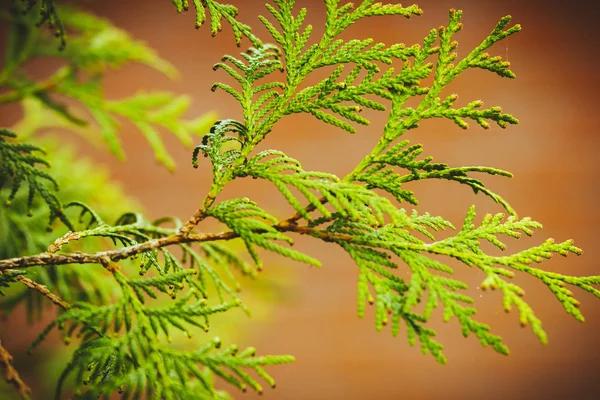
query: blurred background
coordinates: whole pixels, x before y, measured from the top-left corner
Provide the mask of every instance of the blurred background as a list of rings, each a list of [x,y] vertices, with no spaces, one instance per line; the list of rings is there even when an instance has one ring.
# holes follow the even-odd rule
[[[543,322],[550,341],[543,347],[528,328],[519,328],[518,314],[503,312],[499,293],[476,290],[484,276],[462,267],[456,277],[469,283],[482,319],[504,338],[512,352],[508,358],[482,348],[475,338],[463,339],[457,322],[443,323],[439,312],[431,325],[444,345],[449,364],[444,367],[408,344],[403,331],[394,339],[389,331],[375,332],[372,312],[360,321],[356,315],[356,266],[340,248],[299,237],[296,246],[323,261],[322,271],[265,254],[264,280],[285,280],[285,292],[271,299],[270,314],[250,321],[236,337],[240,346],[253,345],[263,354],[293,354],[298,362],[271,369],[279,387],[264,394],[270,399],[600,399],[600,300],[576,291],[586,323],[580,324],[567,315],[546,287],[533,279],[519,276],[518,281],[527,290],[526,298]],[[521,120],[519,126],[485,131],[475,126],[465,132],[448,121],[427,121],[406,137],[415,143],[424,143],[425,154],[452,165],[485,165],[512,171],[516,178],[485,178],[490,188],[503,195],[521,215],[543,222],[545,228],[531,239],[509,242],[509,251],[521,249],[552,237],[559,241],[571,238],[586,252],[582,257],[556,258],[545,263],[545,268],[571,274],[600,274],[600,248],[596,242],[600,213],[596,198],[599,168],[598,101],[599,81],[597,48],[599,11],[594,1],[450,0],[420,0],[424,15],[410,20],[391,17],[362,21],[347,33],[346,38],[372,37],[387,44],[421,42],[431,28],[447,23],[448,8],[463,9],[465,29],[458,36],[459,56],[463,56],[488,34],[501,16],[512,14],[514,22],[522,24],[524,31],[495,46],[491,53],[509,58],[518,79],[506,80],[484,71],[471,71],[458,78],[448,90],[459,94],[462,104],[480,98],[489,106],[500,105]],[[193,96],[192,115],[214,111],[220,118],[242,118],[236,103],[224,92],[209,92],[213,81],[226,79],[225,73],[211,71],[224,53],[239,53],[228,28],[212,39],[206,26],[195,32],[193,12],[178,15],[167,0],[126,1],[105,0],[85,2],[83,6],[145,41],[180,70],[181,78],[173,82],[146,68],[136,66],[110,75],[106,87],[108,96],[120,97],[145,88],[162,88]],[[121,164],[111,155],[79,141],[79,150],[107,166],[112,176],[121,181],[126,192],[138,198],[152,218],[171,214],[186,219],[196,208],[210,184],[210,168],[206,161],[195,171],[190,164],[190,150],[166,137],[179,168],[173,174],[157,164],[142,135],[126,124],[122,136],[129,159]],[[377,141],[386,119],[383,113],[364,113],[373,123],[368,127],[359,127],[356,136],[329,126],[307,115],[289,117],[278,124],[262,147],[277,148],[300,160],[306,170],[322,170],[345,176]],[[469,188],[446,182],[418,182],[412,186],[420,203],[418,210],[440,215],[459,226],[470,204],[477,204],[480,217],[487,212],[501,212],[500,207],[481,195],[475,196]],[[273,187],[255,180],[239,180],[223,193],[223,198],[247,195],[278,217],[290,215],[291,209]],[[268,37],[255,16],[265,14],[264,1],[229,1],[240,8],[240,19],[254,27],[260,38]],[[321,1],[296,1],[309,9],[308,21],[322,28],[324,9]],[[18,346],[29,334],[6,337],[7,346]],[[2,112],[2,123],[10,125],[18,116]],[[236,398],[251,399],[256,395],[236,393]],[[45,65],[35,65],[43,76]],[[33,337],[40,327],[31,328]]]

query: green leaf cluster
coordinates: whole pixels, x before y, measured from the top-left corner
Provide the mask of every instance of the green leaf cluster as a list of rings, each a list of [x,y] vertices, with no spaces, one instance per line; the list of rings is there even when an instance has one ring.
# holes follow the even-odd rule
[[[399,334],[401,320],[405,323],[410,344],[420,341],[423,352],[433,354],[438,361],[445,362],[441,344],[434,339],[435,332],[426,326],[435,308],[443,307],[445,322],[455,316],[465,336],[472,334],[485,346],[490,346],[499,353],[508,354],[508,348],[488,325],[475,319],[474,300],[465,294],[466,284],[451,277],[455,269],[438,259],[443,256],[480,269],[486,276],[481,288],[498,287],[502,289],[504,309],[517,306],[521,322],[531,324],[535,334],[545,343],[546,335],[533,311],[521,297],[523,290],[511,281],[517,271],[535,276],[551,290],[569,313],[580,319],[575,300],[564,284],[572,284],[597,295],[598,277],[578,278],[554,274],[529,266],[554,254],[582,253],[571,241],[560,243],[547,242],[524,251],[501,257],[489,255],[479,248],[479,240],[486,240],[506,250],[498,235],[519,236],[519,230],[528,234],[542,226],[527,218],[519,220],[513,207],[473,174],[512,176],[508,171],[482,166],[450,166],[444,163],[434,163],[432,157],[419,158],[424,148],[401,137],[428,118],[447,119],[466,130],[470,119],[486,130],[494,123],[503,128],[519,121],[499,107],[484,108],[481,100],[471,101],[463,106],[457,105],[458,94],[443,95],[443,91],[457,76],[472,68],[484,69],[506,78],[515,78],[509,63],[486,52],[493,44],[519,31],[520,25],[508,26],[512,18],[504,17],[484,40],[463,58],[458,57],[455,35],[463,29],[460,11],[450,10],[448,26],[432,30],[420,45],[386,45],[367,38],[346,41],[337,37],[359,19],[387,15],[413,16],[421,13],[419,7],[377,3],[367,0],[354,4],[326,0],[326,25],[322,37],[314,39],[312,26],[306,23],[307,9],[295,7],[295,1],[276,0],[266,5],[271,17],[259,17],[279,49],[252,49],[249,54],[258,56],[254,69],[250,55],[242,54],[247,63],[227,55],[224,60],[235,66],[236,70],[223,63],[217,64],[239,83],[241,91],[220,82],[213,86],[229,92],[240,104],[245,119],[227,128],[237,136],[223,136],[225,132],[217,124],[194,154],[195,166],[200,151],[211,158],[215,177],[211,193],[204,204],[209,214],[223,221],[248,244],[270,231],[260,219],[270,221],[276,231],[306,233],[318,239],[337,243],[346,250],[359,267],[358,314],[364,315],[366,302],[375,303],[376,326],[379,331],[391,319],[393,334]],[[359,114],[362,108],[389,112],[382,139],[344,179],[325,172],[307,172],[302,169],[300,162],[275,149],[252,154],[255,148],[285,115],[308,112],[323,121],[353,133],[357,130],[353,124],[368,125],[369,121]],[[482,193],[504,208],[512,216],[505,220],[502,214],[485,217],[480,227],[465,228],[458,233],[443,240],[436,240],[434,232],[454,228],[450,222],[428,214],[408,213],[379,192],[387,192],[399,203],[419,204],[409,184],[419,179],[445,179],[469,186],[475,194]],[[276,221],[248,199],[228,200],[211,208],[217,193],[229,180],[249,176],[271,181],[297,213],[285,221]],[[328,76],[312,85],[305,83],[311,73],[324,67],[332,68]],[[269,87],[272,93],[255,99],[256,87]],[[238,148],[222,150],[220,141],[238,141]],[[410,270],[410,279],[406,280],[396,273],[402,265]],[[244,214],[254,218],[244,227],[235,225]],[[465,226],[472,226],[475,210],[470,209]],[[272,77],[282,66],[286,81]]]
[[[543,270],[536,265],[554,255],[582,254],[570,239],[559,243],[549,239],[525,250],[509,252],[503,238],[531,235],[542,225],[528,218],[518,218],[515,210],[476,174],[512,177],[509,171],[483,166],[451,166],[423,156],[423,146],[403,137],[428,118],[447,120],[466,130],[471,122],[484,129],[507,127],[519,121],[496,105],[486,109],[480,99],[458,104],[458,95],[444,93],[455,78],[471,69],[483,69],[505,78],[515,78],[508,62],[487,52],[490,47],[521,29],[505,16],[477,46],[459,58],[455,37],[463,28],[460,11],[450,9],[448,25],[430,31],[419,45],[375,43],[371,38],[343,39],[346,30],[364,18],[397,17],[410,18],[423,13],[418,7],[364,0],[354,3],[325,0],[325,27],[318,36],[307,22],[308,12],[293,0],[274,0],[266,4],[268,16],[258,16],[273,44],[261,41],[237,17],[237,8],[212,0],[193,1],[198,27],[209,19],[214,36],[226,21],[232,27],[237,44],[246,36],[252,47],[238,57],[226,55],[213,69],[224,71],[232,83],[216,82],[211,89],[226,91],[240,106],[243,118],[214,121],[209,117],[186,120],[187,98],[161,92],[143,92],[113,101],[102,94],[102,80],[106,72],[135,62],[172,76],[174,68],[147,46],[102,19],[70,9],[59,8],[61,25],[74,32],[64,51],[51,46],[52,39],[35,29],[33,15],[10,12],[6,64],[0,72],[0,102],[21,101],[27,114],[18,127],[26,141],[48,125],[69,126],[88,137],[101,137],[117,157],[123,156],[118,133],[120,119],[130,120],[146,138],[158,161],[171,168],[175,165],[162,143],[159,128],[174,134],[185,145],[191,145],[195,134],[205,133],[192,153],[192,165],[198,168],[200,154],[212,162],[212,185],[190,220],[167,218],[152,221],[133,211],[108,219],[94,203],[88,207],[87,194],[64,201],[51,188],[58,180],[37,167],[48,163],[33,153],[39,147],[15,141],[12,131],[0,130],[0,177],[12,187],[9,199],[21,204],[13,210],[47,207],[52,217],[79,211],[79,224],[53,241],[20,228],[19,239],[8,243],[34,255],[0,261],[0,286],[12,288],[33,265],[34,279],[69,301],[69,305],[30,285],[64,309],[31,346],[36,347],[56,327],[68,342],[77,337],[78,345],[60,379],[56,395],[60,399],[72,377],[75,398],[107,398],[118,392],[125,398],[226,398],[226,393],[216,389],[215,376],[242,390],[262,391],[261,383],[275,384],[263,367],[294,361],[291,356],[255,356],[255,349],[220,348],[220,339],[206,340],[200,348],[186,351],[168,343],[175,335],[206,334],[217,315],[237,308],[249,312],[238,293],[240,275],[254,277],[262,267],[261,249],[318,267],[321,262],[292,248],[294,233],[339,245],[358,266],[357,311],[360,318],[367,314],[367,304],[373,304],[376,330],[390,324],[393,336],[404,331],[411,345],[419,344],[422,352],[445,364],[444,348],[429,323],[438,308],[444,321],[456,320],[464,337],[471,336],[502,355],[510,351],[488,323],[479,320],[466,283],[452,277],[457,267],[467,267],[482,274],[481,290],[499,289],[505,311],[517,310],[521,325],[529,325],[542,343],[548,342],[546,333],[515,279],[519,273],[538,278],[576,320],[584,321],[569,285],[600,297],[600,276],[578,277]],[[301,162],[278,150],[257,150],[263,139],[277,131],[277,122],[288,115],[304,113],[351,133],[370,124],[362,112],[363,108],[387,113],[387,122],[376,146],[343,178],[323,171],[304,171]],[[469,209],[460,231],[444,218],[404,208],[419,205],[410,183],[422,179],[442,179],[465,185],[489,198],[508,213],[487,214],[477,223],[474,206]],[[219,200],[222,191],[233,180],[248,177],[269,181],[283,196],[295,214],[279,219],[247,197]],[[24,63],[34,56],[58,56],[66,62],[48,81],[38,82],[24,75]],[[225,232],[199,233],[197,225],[211,217],[226,226]],[[240,238],[254,266],[220,242]],[[86,119],[57,99],[64,95],[90,114]],[[16,296],[4,306],[9,309],[29,296]],[[178,11],[188,10],[188,1],[172,1]],[[497,247],[503,255],[489,254],[483,242]],[[71,264],[86,264],[85,273],[72,272]],[[0,226],[7,232],[17,225],[14,221]],[[27,194],[19,190],[25,181],[30,185]],[[326,78],[313,79],[320,71]]]
[[[236,42],[239,46],[243,37],[247,37],[252,43],[256,45],[260,44],[260,40],[253,34],[249,26],[237,20],[238,10],[234,5],[223,3],[213,0],[193,0],[193,5],[195,9],[196,19],[195,27],[198,29],[207,21],[207,16],[210,16],[210,26],[212,37],[216,36],[222,29],[223,21],[227,22],[232,28]],[[189,10],[189,0],[171,0],[179,13]]]
[[[67,121],[70,129],[77,131],[87,130],[85,137],[95,142],[99,136],[117,157],[124,159],[125,155],[119,136],[122,120],[128,120],[141,132],[154,152],[157,161],[170,169],[175,169],[175,162],[168,153],[162,139],[161,130],[171,133],[186,146],[192,146],[192,136],[204,130],[212,118],[202,117],[187,120],[185,116],[190,104],[190,98],[163,91],[139,92],[121,99],[107,99],[103,92],[103,77],[110,71],[134,64],[145,65],[171,78],[177,77],[177,71],[145,43],[133,39],[124,31],[116,27],[106,20],[87,13],[64,7],[57,7],[62,25],[70,31],[69,46],[63,49],[52,46],[53,38],[36,28],[33,14],[14,11],[8,14],[9,30],[7,37],[5,65],[0,74],[0,86],[11,90],[0,95],[0,103],[22,100],[29,109],[43,105],[47,114],[49,109],[58,115],[58,120]],[[24,68],[31,59],[40,58],[58,58],[64,62],[46,81],[38,82],[28,76]],[[49,121],[36,119],[37,129],[57,126],[57,118],[50,117]],[[68,104],[65,99],[71,100]]]
[[[0,127],[0,189],[8,183],[11,187],[10,193],[4,204],[8,208],[16,196],[23,183],[27,181],[28,189],[27,202],[28,213],[32,216],[32,209],[36,194],[40,196],[47,205],[50,211],[50,223],[58,216],[68,227],[72,226],[63,213],[62,206],[54,191],[58,190],[58,185],[54,178],[45,171],[39,168],[38,164],[49,168],[49,163],[43,158],[34,153],[44,153],[38,146],[22,143],[15,143],[11,140],[16,138],[16,133]]]

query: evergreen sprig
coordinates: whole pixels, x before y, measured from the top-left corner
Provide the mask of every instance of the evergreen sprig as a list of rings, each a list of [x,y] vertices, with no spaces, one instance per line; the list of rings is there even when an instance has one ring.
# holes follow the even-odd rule
[[[212,90],[222,89],[241,104],[242,120],[225,119],[215,122],[191,155],[194,168],[201,154],[212,162],[213,180],[207,195],[187,222],[168,217],[152,222],[137,213],[126,213],[110,225],[95,209],[75,200],[64,208],[80,211],[80,227],[55,240],[44,253],[0,260],[0,285],[7,286],[26,279],[21,275],[31,267],[66,269],[72,264],[93,264],[112,280],[114,293],[91,296],[84,287],[71,304],[55,297],[50,298],[64,309],[31,346],[36,347],[55,327],[63,331],[64,340],[81,339],[59,382],[56,397],[61,398],[70,376],[74,376],[76,398],[109,397],[120,391],[123,398],[226,398],[226,394],[215,389],[215,376],[239,388],[263,391],[259,379],[274,387],[274,381],[262,367],[294,361],[291,356],[256,356],[253,347],[240,352],[235,346],[220,350],[220,340],[205,341],[200,349],[186,352],[166,343],[176,336],[207,332],[213,316],[237,308],[247,311],[238,294],[237,274],[253,276],[263,267],[258,247],[297,261],[319,266],[319,261],[290,247],[294,232],[340,245],[358,266],[358,316],[365,316],[367,303],[374,304],[376,330],[390,323],[393,336],[404,327],[411,346],[419,342],[422,352],[445,364],[443,347],[428,324],[438,307],[445,321],[456,319],[464,336],[473,336],[502,355],[510,350],[488,324],[477,319],[473,298],[467,294],[467,284],[451,276],[457,268],[468,267],[484,273],[481,289],[496,288],[502,293],[504,310],[518,309],[521,325],[529,325],[543,344],[548,338],[520,286],[512,281],[520,273],[529,274],[545,284],[572,317],[584,321],[569,284],[600,298],[600,276],[579,277],[541,270],[536,264],[555,255],[582,254],[571,240],[558,243],[551,239],[528,249],[500,256],[487,253],[480,243],[487,242],[506,252],[504,238],[531,234],[542,226],[529,218],[518,218],[513,208],[472,174],[511,176],[507,171],[481,166],[449,166],[421,156],[423,148],[400,138],[428,118],[446,119],[466,129],[470,120],[487,130],[493,122],[503,129],[519,121],[496,106],[485,109],[479,99],[459,106],[457,94],[442,94],[457,76],[472,68],[488,70],[502,77],[515,78],[508,62],[487,52],[493,44],[521,30],[519,25],[509,26],[511,17],[504,17],[481,43],[459,60],[454,35],[462,30],[461,11],[451,10],[447,26],[430,31],[421,45],[381,44],[367,38],[340,40],[340,35],[360,19],[378,16],[414,16],[423,13],[418,7],[371,1],[340,4],[340,0],[325,0],[325,30],[315,38],[305,8],[297,8],[294,0],[274,0],[266,5],[271,17],[258,17],[276,44],[265,44],[252,34],[248,26],[237,21],[237,8],[211,0],[194,1],[199,26],[210,16],[213,36],[225,21],[232,25],[237,44],[246,35],[253,46],[239,57],[225,56],[213,69],[225,71],[237,84],[215,83]],[[90,112],[114,152],[120,154],[116,118],[128,118],[143,132],[161,162],[173,166],[156,130],[159,126],[175,133],[184,143],[191,143],[190,134],[205,130],[201,123],[182,120],[188,100],[164,93],[140,93],[124,100],[106,100],[100,89],[105,71],[133,62],[141,62],[169,75],[171,67],[147,47],[103,20],[65,9],[62,21],[74,31],[73,45],[60,53],[48,47],[46,38],[33,28],[28,16],[12,16],[6,66],[0,73],[0,84],[11,90],[0,95],[0,102],[23,100],[31,108],[31,99],[76,125],[89,122],[55,99],[54,94],[68,95]],[[342,178],[322,171],[305,171],[299,161],[278,150],[255,151],[281,118],[294,113],[308,113],[330,124],[354,133],[356,125],[370,124],[360,113],[362,108],[388,112],[388,119],[379,142],[349,174]],[[399,208],[396,202],[417,205],[416,195],[405,186],[411,181],[436,178],[458,182],[490,197],[510,214],[487,215],[477,225],[474,206],[469,210],[460,231],[444,218]],[[246,197],[216,201],[231,180],[250,176],[272,182],[296,212],[287,219],[278,219]],[[68,64],[43,83],[17,74],[32,55],[62,56]],[[228,228],[222,233],[198,233],[194,231],[205,218],[215,218]],[[240,238],[255,265],[251,265],[220,242]],[[35,148],[11,152],[32,169],[43,161],[30,154]],[[325,67],[331,68],[325,79],[309,85],[310,74]],[[91,241],[101,243],[103,251],[72,251]],[[4,154],[2,167],[19,184],[17,168],[4,166]],[[173,1],[179,12],[188,8],[188,1]],[[140,277],[132,278],[131,267],[136,267]],[[26,286],[41,292],[37,283]],[[379,189],[395,197],[379,195]]]
[[[519,219],[513,216],[503,222],[504,214],[487,215],[478,227],[473,226],[475,211],[472,207],[466,218],[463,229],[456,235],[439,241],[425,242],[413,236],[407,230],[411,225],[390,224],[377,228],[364,224],[338,221],[327,230],[343,237],[333,239],[347,251],[359,267],[358,314],[363,317],[365,310],[365,301],[376,305],[376,326],[379,331],[388,321],[388,312],[392,319],[392,334],[398,335],[400,319],[406,320],[409,338],[413,344],[415,333],[407,315],[415,314],[417,305],[425,301],[425,310],[419,315],[421,324],[427,322],[433,310],[441,305],[444,307],[444,321],[456,316],[466,337],[472,332],[484,346],[490,345],[500,354],[508,354],[508,349],[498,336],[489,332],[491,326],[472,319],[477,310],[470,305],[474,303],[472,298],[460,292],[468,288],[466,283],[447,277],[455,270],[426,254],[455,258],[469,267],[478,267],[487,276],[480,287],[484,290],[491,288],[499,288],[504,296],[503,307],[508,312],[513,304],[519,309],[521,325],[529,324],[542,343],[548,342],[546,334],[530,306],[521,298],[525,292],[518,286],[505,280],[515,277],[513,270],[530,274],[549,287],[563,305],[566,311],[582,322],[582,316],[572,292],[565,288],[565,283],[577,286],[600,298],[600,291],[592,286],[600,283],[600,277],[570,277],[530,267],[533,262],[538,263],[556,253],[566,256],[568,253],[581,254],[580,250],[570,241],[559,243],[549,240],[538,246],[506,256],[490,256],[480,249],[480,240],[486,240],[505,251],[506,245],[498,239],[498,235],[507,235],[517,239],[523,233],[529,235],[542,226],[529,218]],[[452,226],[437,218],[425,214],[417,226],[429,226],[434,231]],[[410,268],[411,278],[409,283],[392,272],[400,266],[390,256],[395,255]],[[446,363],[439,344],[421,340],[424,352],[430,352],[441,362]],[[421,233],[425,232],[428,239],[435,240],[431,232],[416,228]],[[413,212],[411,220],[417,218]]]
[[[212,87],[213,92],[220,88],[231,95],[241,104],[246,125],[244,129],[246,133],[244,140],[249,141],[258,139],[251,133],[264,131],[265,125],[268,121],[267,116],[273,112],[279,103],[280,92],[278,89],[285,87],[284,83],[276,81],[258,83],[277,71],[283,72],[284,68],[281,62],[280,49],[274,45],[264,44],[257,48],[251,48],[246,52],[241,54],[244,61],[229,55],[224,56],[221,63],[214,64],[213,70],[222,69],[241,85],[241,93],[231,86],[217,81]]]
[[[406,183],[423,179],[443,179],[457,182],[471,187],[476,195],[480,191],[500,204],[511,214],[515,214],[514,210],[503,198],[486,187],[483,181],[469,176],[472,172],[509,177],[513,176],[510,172],[494,168],[477,166],[451,167],[444,163],[432,163],[433,157],[426,157],[420,160],[416,159],[423,153],[422,144],[409,145],[409,140],[403,140],[394,145],[384,153],[373,158],[370,166],[356,176],[357,181],[366,183],[367,187],[381,189],[390,193],[400,202],[405,201],[414,205],[419,204],[413,191],[404,188]],[[410,172],[403,175],[396,173],[394,166]]]
[[[311,221],[311,217],[303,204],[292,193],[288,187],[292,187],[298,190],[308,201],[311,207],[317,210],[327,219],[331,219],[333,215],[323,204],[318,196],[322,196],[335,210],[336,216],[353,219],[366,219],[373,225],[383,224],[386,215],[394,216],[397,208],[388,200],[361,186],[343,182],[333,174],[321,172],[307,172],[303,170],[299,162],[279,151],[268,150],[259,153],[245,163],[244,167],[239,169],[238,176],[250,176],[269,180],[274,183],[277,188],[297,212],[306,220]]]
[[[4,185],[9,184],[11,188],[10,194],[4,204],[8,208],[16,196],[22,184],[26,182],[28,186],[27,206],[30,216],[36,194],[40,196],[47,205],[50,212],[50,224],[58,217],[63,223],[72,228],[71,224],[64,214],[62,204],[55,193],[58,189],[58,184],[50,174],[38,167],[41,166],[50,167],[49,163],[43,158],[34,153],[44,154],[44,151],[37,146],[13,141],[17,136],[14,132],[4,128],[0,128],[0,190]]]
[[[261,367],[292,361],[288,356],[253,357],[247,351],[237,356],[231,350],[210,355],[207,348],[196,353],[175,350],[156,343],[164,336],[170,343],[173,331],[178,331],[191,338],[193,328],[208,332],[210,316],[237,307],[246,307],[221,276],[222,272],[230,279],[234,279],[228,265],[244,274],[253,276],[254,270],[225,247],[214,243],[201,243],[199,252],[190,246],[180,243],[183,255],[179,257],[164,248],[142,253],[139,261],[141,278],[129,279],[113,264],[104,265],[118,283],[121,291],[116,300],[106,304],[106,300],[96,304],[86,301],[74,303],[45,329],[31,347],[31,351],[55,328],[60,328],[67,343],[75,335],[82,340],[60,380],[56,398],[61,398],[63,385],[67,377],[74,373],[80,393],[78,398],[95,398],[118,391],[127,393],[134,398],[142,391],[170,398],[204,398],[216,396],[216,390],[207,370],[243,389],[247,386],[262,392],[261,385],[241,369],[252,368],[270,385],[274,384],[272,379]],[[172,235],[180,224],[177,220],[162,219],[153,224],[138,214],[128,213],[119,218],[114,225],[109,225],[93,210],[81,203],[74,203],[67,206],[81,208],[81,219],[89,228],[72,234],[71,240],[83,241],[93,237],[102,237],[112,240],[115,245],[128,247]],[[176,372],[178,376],[199,379],[201,388],[192,392],[186,381],[171,382],[171,372]],[[160,299],[161,294],[175,299],[179,292],[184,292],[182,296],[166,306],[157,306],[147,299]],[[175,223],[176,228],[161,228],[160,224],[171,221]],[[156,271],[154,276],[145,276],[150,269]],[[6,277],[13,277],[13,270],[8,270]],[[230,369],[234,375],[227,374],[224,369]],[[212,300],[216,291],[216,302]]]
[[[147,45],[130,37],[126,32],[116,27],[106,20],[87,13],[64,7],[58,7],[62,24],[70,31],[69,46],[64,49],[57,49],[48,43],[52,39],[32,25],[31,16],[15,13],[10,20],[11,28],[8,34],[6,66],[0,76],[0,86],[6,86],[13,90],[0,96],[0,102],[34,99],[71,123],[74,131],[86,127],[104,140],[112,152],[122,160],[125,156],[119,137],[120,124],[119,119],[126,119],[132,122],[144,136],[155,154],[156,160],[170,169],[175,168],[175,163],[166,150],[158,128],[172,133],[186,146],[192,146],[192,135],[203,131],[208,121],[202,117],[188,121],[184,116],[190,104],[189,97],[166,92],[139,92],[129,97],[115,100],[107,99],[102,90],[103,78],[107,72],[134,63],[146,65],[172,78],[177,76],[177,70]],[[28,77],[23,70],[24,64],[34,57],[58,57],[67,64],[58,69],[47,81],[40,83]],[[92,117],[85,117],[79,109],[62,101],[60,96],[72,99]]]
[[[133,288],[139,287],[114,268],[110,268],[123,293],[119,301],[107,306],[95,306],[88,303],[76,303],[49,325],[32,345],[31,349],[35,348],[53,328],[57,327],[63,332],[64,340],[69,343],[76,331],[82,341],[60,379],[55,398],[63,398],[63,384],[71,374],[75,374],[77,385],[77,398],[85,399],[111,395],[117,391],[125,398],[139,398],[144,392],[165,398],[213,398],[217,395],[210,373],[221,377],[243,390],[248,386],[257,391],[262,391],[260,384],[241,369],[246,368],[253,369],[270,384],[274,385],[273,380],[261,367],[294,361],[290,356],[276,356],[254,357],[254,349],[249,349],[237,355],[237,346],[215,353],[210,351],[220,347],[220,339],[215,339],[196,352],[179,351],[159,343],[163,335],[171,342],[170,332],[173,327],[190,337],[191,333],[185,325],[197,327],[208,331],[208,317],[240,305],[236,303],[225,303],[215,306],[208,306],[205,299],[194,299],[194,291],[190,289],[185,296],[166,307],[152,308],[146,305]],[[165,281],[155,280],[147,286],[160,287]],[[226,374],[225,369],[230,369],[235,375]]]
[[[238,13],[238,9],[233,5],[219,2],[214,0],[193,0],[193,4],[196,12],[196,22],[195,26],[197,30],[207,21],[207,13],[210,17],[210,26],[212,37],[216,36],[222,29],[223,19],[230,25],[233,31],[236,43],[239,47],[243,37],[247,37],[253,45],[257,46],[261,44],[260,40],[252,32],[249,26],[237,20]],[[189,0],[172,0],[178,12],[189,11]]]
[[[243,240],[248,251],[259,268],[262,268],[262,262],[254,247],[255,245],[277,253],[285,257],[319,267],[322,266],[320,262],[309,256],[289,248],[276,243],[276,241],[282,241],[293,245],[293,240],[288,236],[275,229],[272,225],[276,224],[278,220],[258,207],[256,203],[246,198],[238,198],[231,200],[222,202],[207,212],[207,215],[214,217],[224,223]],[[271,226],[266,222],[271,222]]]

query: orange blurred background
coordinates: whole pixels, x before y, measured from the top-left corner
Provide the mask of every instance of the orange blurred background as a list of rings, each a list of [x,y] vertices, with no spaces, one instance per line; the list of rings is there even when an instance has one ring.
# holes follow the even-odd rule
[[[541,318],[549,335],[549,345],[542,346],[528,328],[520,329],[517,313],[504,314],[499,293],[476,291],[484,276],[462,267],[456,277],[469,283],[482,319],[504,338],[513,353],[506,358],[480,346],[475,338],[463,339],[457,322],[442,323],[439,312],[432,324],[450,362],[444,367],[407,344],[404,330],[396,339],[387,331],[375,333],[372,311],[362,321],[356,317],[356,290],[357,268],[341,249],[305,238],[297,238],[297,247],[320,259],[325,266],[321,271],[265,254],[265,277],[282,269],[294,271],[290,292],[267,321],[257,321],[238,344],[256,346],[260,353],[293,354],[298,362],[271,369],[279,388],[265,393],[268,399],[600,399],[600,300],[575,290],[587,322],[580,325],[568,315],[541,282],[522,276],[517,279],[527,291],[526,299]],[[530,216],[546,227],[531,240],[511,241],[510,252],[552,237],[558,240],[572,238],[586,251],[582,257],[557,258],[545,263],[544,267],[570,274],[599,274],[598,261],[600,250],[596,242],[600,213],[596,199],[599,167],[598,104],[599,81],[597,47],[599,14],[593,1],[445,0],[423,0],[418,3],[425,15],[409,20],[391,17],[369,19],[354,26],[345,38],[372,37],[387,44],[420,42],[430,29],[446,23],[448,8],[464,9],[464,31],[458,35],[460,57],[479,43],[504,15],[509,14],[525,29],[492,49],[492,53],[510,58],[517,80],[502,79],[486,71],[471,71],[458,78],[448,91],[460,94],[462,104],[480,98],[489,106],[500,105],[522,122],[505,130],[495,127],[486,132],[476,126],[465,132],[448,121],[426,121],[406,138],[424,144],[425,154],[452,165],[485,165],[513,171],[515,179],[485,178],[491,188],[503,195],[522,216]],[[146,42],[181,71],[181,80],[171,82],[145,67],[132,67],[110,75],[106,87],[108,97],[124,97],[139,89],[168,89],[193,96],[192,116],[214,110],[221,118],[242,118],[236,103],[224,92],[210,93],[212,82],[227,79],[226,74],[210,69],[226,53],[239,53],[228,27],[216,38],[211,38],[207,27],[195,32],[193,12],[179,16],[169,1],[106,1],[86,2],[85,6]],[[173,175],[154,162],[153,155],[140,134],[128,125],[123,133],[128,160],[120,164],[109,154],[82,144],[82,150],[107,165],[128,192],[140,199],[153,217],[175,214],[183,219],[192,214],[207,189],[211,179],[209,165],[204,160],[197,171],[190,166],[190,151],[171,138],[166,139],[179,167]],[[349,172],[377,141],[386,118],[383,113],[364,113],[373,123],[352,135],[304,115],[282,119],[262,147],[277,148],[300,160],[306,169],[328,171],[342,176]],[[442,216],[459,226],[470,204],[476,204],[480,213],[501,211],[497,204],[463,186],[445,182],[419,182],[412,186],[421,202],[418,209]],[[240,180],[225,191],[223,197],[248,196],[280,218],[292,211],[275,189],[255,180]],[[240,19],[252,25],[261,39],[268,37],[255,16],[266,13],[262,1],[230,1],[240,8]],[[320,28],[324,24],[322,1],[298,1],[309,9],[309,22]],[[236,398],[249,399],[256,395],[236,393]]]

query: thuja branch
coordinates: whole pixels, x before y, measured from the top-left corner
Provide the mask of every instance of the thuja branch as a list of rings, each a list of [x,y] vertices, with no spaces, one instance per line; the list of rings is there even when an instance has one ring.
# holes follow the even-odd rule
[[[116,250],[111,250],[94,253],[82,253],[80,252],[59,254],[47,253],[43,253],[36,255],[0,260],[0,271],[18,268],[24,268],[36,266],[51,265],[76,264],[85,264],[92,263],[107,266],[112,262],[116,262],[136,255],[168,246],[185,243],[214,241],[231,239],[236,237],[235,233],[231,232],[207,234],[175,234],[156,239],[154,239],[135,245]]]
[[[47,252],[36,255],[0,260],[0,271],[6,271],[19,268],[28,268],[38,266],[75,264],[99,264],[106,267],[111,263],[123,260],[133,256],[173,245],[189,243],[196,243],[231,240],[240,236],[231,230],[226,232],[201,234],[186,234],[178,233],[115,250],[110,250],[94,253],[84,253],[80,252],[68,253],[53,253]],[[293,232],[317,237],[327,241],[352,239],[351,235],[336,234],[314,228],[293,224],[285,221],[272,226],[282,232]],[[77,233],[72,233],[70,241],[77,237]],[[262,233],[259,229],[253,233]]]
[[[509,257],[492,257],[475,254],[455,249],[448,245],[450,241],[446,240],[430,243],[414,243],[384,239],[370,239],[350,234],[340,233],[299,225],[285,220],[273,226],[279,231],[296,233],[311,236],[328,242],[347,243],[390,250],[426,252],[432,254],[446,256],[463,261],[467,260],[478,261],[477,266],[485,266],[490,259],[500,264],[505,265],[540,278],[545,276],[563,281],[568,281],[564,275],[522,265],[511,264]],[[6,271],[12,269],[48,265],[81,264],[97,263],[107,267],[112,263],[143,253],[172,245],[187,243],[196,243],[231,240],[240,237],[237,233],[230,231],[217,233],[201,234],[176,234],[119,249],[88,254],[79,252],[59,254],[46,253],[30,256],[0,260],[0,271]],[[595,284],[599,277],[573,277],[575,281],[585,284]],[[24,284],[42,292],[45,291],[24,282]],[[54,302],[66,308],[59,299]],[[553,246],[553,240],[546,243]],[[573,251],[580,253],[576,247]]]

